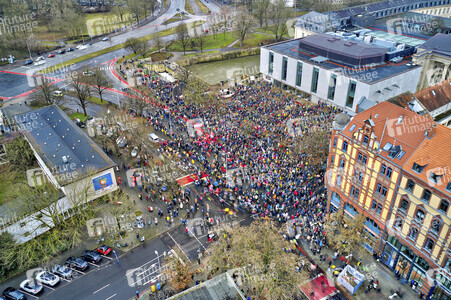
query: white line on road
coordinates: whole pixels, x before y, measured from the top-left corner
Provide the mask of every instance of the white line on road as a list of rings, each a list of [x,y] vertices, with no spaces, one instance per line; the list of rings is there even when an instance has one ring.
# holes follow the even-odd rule
[[[44,284],[43,286],[46,288],[47,288],[53,291],[56,289],[52,287]]]
[[[22,289],[21,290],[22,293],[32,297],[36,299],[38,299],[40,298],[36,296],[27,292]]]
[[[118,294],[113,294],[113,295],[105,299],[106,300],[108,300],[116,296]]]
[[[187,255],[181,247],[175,240],[169,232],[166,233],[169,235],[169,236],[174,242],[186,257],[189,261],[190,261],[189,257]]]
[[[99,289],[92,293],[95,294],[105,288],[109,286],[111,284],[108,284],[103,287]]]
[[[89,262],[87,263],[98,268],[99,266],[99,265],[92,263]]]
[[[100,255],[104,258],[110,260],[114,259],[109,257],[108,257],[104,255]]]

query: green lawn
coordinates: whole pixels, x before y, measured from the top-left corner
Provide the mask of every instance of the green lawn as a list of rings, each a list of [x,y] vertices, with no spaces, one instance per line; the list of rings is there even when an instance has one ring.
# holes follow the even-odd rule
[[[211,34],[208,35],[207,38],[206,42],[203,48],[203,50],[215,49],[224,48],[234,42],[237,38],[235,33],[233,32],[226,32],[225,36],[225,38],[223,33],[218,33],[215,38],[215,36]],[[183,49],[177,41],[175,41],[170,45],[169,50],[172,51],[183,51]],[[189,44],[186,50],[187,51],[191,51],[194,49]]]
[[[193,57],[205,55],[216,53],[220,52],[218,51],[220,50],[215,50],[213,51],[209,51],[201,53],[192,53],[184,55],[182,56],[188,58],[190,57]]]
[[[198,5],[202,12],[202,13],[206,14],[209,10],[200,0],[196,0],[197,5]]]
[[[180,17],[173,17],[169,19],[164,22],[163,25],[166,25],[174,22],[181,21]]]
[[[255,28],[254,31],[262,33],[266,33],[269,34],[274,35],[274,30],[275,26],[267,26],[269,27]],[[290,37],[287,32],[283,35],[283,37],[290,38]]]
[[[296,16],[301,16],[309,12],[307,11],[296,11]]]
[[[191,14],[194,14],[193,10],[188,0],[185,0],[185,11]]]
[[[87,100],[98,105],[104,106],[108,106],[109,104],[109,102],[104,99],[103,102],[102,102],[100,98],[92,96],[91,96],[89,100]]]
[[[89,36],[90,33],[93,36],[101,35],[112,31],[118,29],[123,27],[121,26],[132,26],[136,21],[135,19],[131,19],[131,15],[129,11],[126,10],[121,19],[119,14],[116,14],[111,11],[110,12],[96,13],[85,13],[85,20],[87,27],[87,31],[83,33]]]
[[[46,68],[38,72],[40,74],[44,74],[48,73],[53,72],[61,68],[69,66],[73,64],[79,63],[79,62],[90,59],[101,55],[107,53],[123,48],[123,44],[118,44],[120,45],[117,45],[100,50],[93,53],[78,57],[67,61],[63,63],[58,64],[51,67]],[[160,31],[160,35],[163,37],[174,33],[174,28],[169,28],[162,31]],[[154,35],[155,34],[152,34],[139,38],[139,40],[145,40],[147,41],[152,39]]]
[[[243,48],[248,48],[257,47],[259,43],[263,43],[263,44],[275,42],[275,38],[264,34],[258,33],[252,33],[247,36],[243,43]],[[234,45],[234,48],[241,48],[239,41],[238,43]]]
[[[71,114],[68,116],[72,119],[70,120],[74,120],[74,118],[78,118],[79,119],[83,122],[88,118],[88,116],[84,116],[84,114],[82,113],[76,112]]]

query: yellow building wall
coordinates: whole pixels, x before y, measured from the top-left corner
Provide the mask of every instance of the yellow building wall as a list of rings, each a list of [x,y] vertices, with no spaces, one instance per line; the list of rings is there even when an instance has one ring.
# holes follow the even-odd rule
[[[434,194],[432,194],[431,198],[429,202],[429,203],[434,209],[438,209],[441,201],[441,199]]]
[[[421,234],[419,234],[417,239],[416,246],[417,248],[422,249],[425,241],[425,236]]]

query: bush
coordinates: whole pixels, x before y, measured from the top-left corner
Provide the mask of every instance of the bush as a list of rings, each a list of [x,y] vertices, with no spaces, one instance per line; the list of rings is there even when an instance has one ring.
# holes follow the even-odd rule
[[[27,141],[23,138],[17,138],[11,142],[6,145],[6,159],[11,163],[12,168],[22,170],[26,169],[30,167],[34,166],[36,160],[33,152],[30,146]]]

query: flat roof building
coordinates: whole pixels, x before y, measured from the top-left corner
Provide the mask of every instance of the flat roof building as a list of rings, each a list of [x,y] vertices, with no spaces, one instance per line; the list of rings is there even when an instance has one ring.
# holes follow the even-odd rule
[[[362,97],[377,103],[381,102],[406,91],[415,92],[417,83],[421,72],[421,67],[412,63],[409,55],[413,54],[414,48],[390,40],[366,38],[357,34],[339,32],[341,33],[318,34],[262,47],[260,57],[260,71],[266,80],[285,87],[290,87],[310,98],[313,102],[322,101],[341,107],[353,115],[357,111],[357,106]]]

